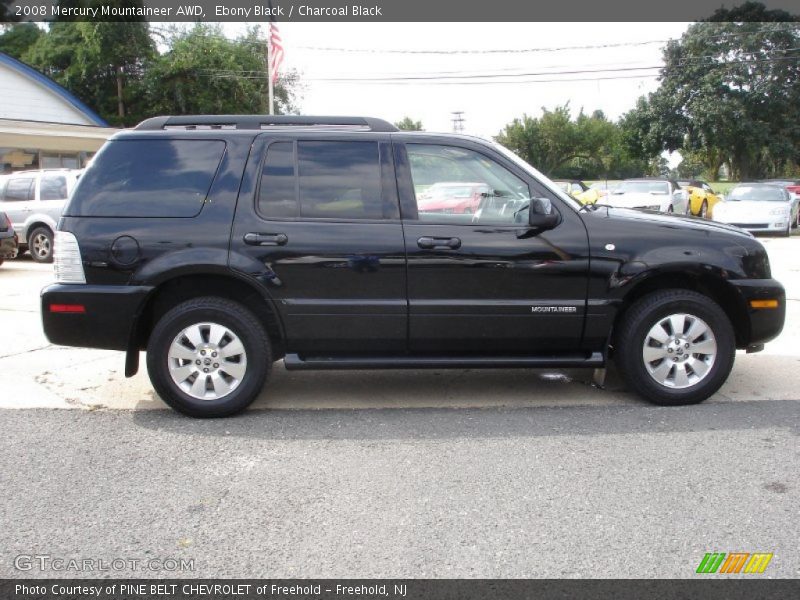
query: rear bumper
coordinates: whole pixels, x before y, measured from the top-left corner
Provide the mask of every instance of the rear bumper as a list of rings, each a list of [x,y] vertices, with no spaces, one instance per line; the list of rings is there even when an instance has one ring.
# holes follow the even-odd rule
[[[120,286],[70,285],[54,284],[43,289],[41,293],[41,310],[44,333],[51,343],[60,345],[117,350],[127,350],[130,342],[133,327],[145,300],[152,288],[148,286]],[[60,307],[72,307],[69,312],[53,312]]]
[[[0,259],[15,258],[18,252],[18,244],[16,235],[4,235],[0,239]]]
[[[741,307],[748,318],[748,326],[737,346],[744,348],[754,348],[777,337],[783,329],[786,311],[786,297],[784,288],[779,282],[773,279],[758,279],[756,280],[739,280],[730,282],[738,292]],[[777,300],[777,308],[753,308],[750,302],[754,300]]]

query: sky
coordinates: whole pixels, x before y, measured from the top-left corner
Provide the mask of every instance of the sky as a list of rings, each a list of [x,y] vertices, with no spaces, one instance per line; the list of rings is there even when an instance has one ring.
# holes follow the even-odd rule
[[[524,114],[539,116],[542,107],[551,108],[568,102],[573,112],[601,110],[613,120],[634,106],[637,97],[657,89],[657,77],[664,40],[680,37],[689,23],[315,23],[280,22],[279,26],[285,52],[284,69],[297,69],[303,84],[298,105],[304,114],[374,116],[397,122],[405,116],[421,121],[426,131],[453,131],[452,111],[463,111],[464,133],[488,137],[497,135],[507,123]],[[232,37],[245,31],[246,24],[229,23],[222,25],[227,36]],[[363,81],[389,77],[392,81]]]

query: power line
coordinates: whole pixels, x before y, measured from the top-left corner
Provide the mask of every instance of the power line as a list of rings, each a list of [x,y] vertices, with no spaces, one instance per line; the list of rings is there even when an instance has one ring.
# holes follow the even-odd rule
[[[425,49],[416,50],[404,49],[352,48],[317,46],[292,46],[292,48],[321,52],[334,52],[368,54],[407,54],[440,55],[522,54],[544,52],[556,52],[574,50],[591,50],[608,48],[635,47],[676,41],[681,38],[664,39],[581,45],[540,47],[517,49],[465,49],[447,50]],[[800,28],[796,23],[775,23],[761,29],[729,32],[708,36],[704,39],[727,38],[767,33],[778,33]],[[230,38],[221,34],[205,33],[203,37],[218,39],[231,42],[261,46],[265,46],[267,42],[254,39],[242,38]],[[159,29],[151,25],[150,30],[162,33],[172,33],[167,29]]]
[[[465,84],[474,80],[486,80],[486,83],[511,83],[515,81],[496,81],[500,79],[508,79],[515,80],[521,78],[551,76],[620,73],[659,70],[666,68],[664,64],[634,67],[612,67],[596,69],[583,69],[513,73],[492,73],[465,75],[446,75],[442,76],[426,75],[403,77],[342,77],[302,78],[307,82],[380,84],[397,83],[444,84],[448,83],[457,84]],[[777,63],[787,61],[795,62],[799,58],[793,57],[777,57],[765,59],[745,59],[721,62],[715,62],[712,66],[724,66],[747,65],[766,63]],[[210,69],[197,71],[216,76],[224,76],[248,78],[249,75],[255,75],[256,79],[263,77],[261,71],[216,70]],[[691,64],[687,61],[682,61],[675,65],[679,67]],[[652,77],[657,75],[652,73],[646,77]],[[598,78],[587,78],[587,80],[593,80]]]

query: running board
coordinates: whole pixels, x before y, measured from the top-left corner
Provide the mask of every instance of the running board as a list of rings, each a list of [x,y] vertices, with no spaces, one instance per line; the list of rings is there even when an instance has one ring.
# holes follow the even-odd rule
[[[286,354],[283,361],[287,370],[329,370],[352,369],[429,369],[462,368],[594,368],[601,367],[605,364],[602,353],[595,352],[588,355],[572,355],[539,357],[533,356],[413,356],[409,355],[395,356],[300,356],[294,353]]]

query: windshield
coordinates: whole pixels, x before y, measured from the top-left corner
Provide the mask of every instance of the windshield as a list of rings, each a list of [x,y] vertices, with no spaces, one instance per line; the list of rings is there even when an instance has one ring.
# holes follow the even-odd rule
[[[613,190],[613,194],[639,193],[662,194],[669,194],[670,187],[669,183],[660,181],[623,181],[618,187]]]
[[[581,205],[578,201],[567,194],[555,183],[513,152],[500,144],[495,142],[490,142],[493,148],[511,161],[530,174],[576,211],[580,209]]]
[[[765,201],[778,202],[785,201],[786,197],[783,191],[779,187],[765,186],[740,186],[733,189],[727,197],[727,201]]]

